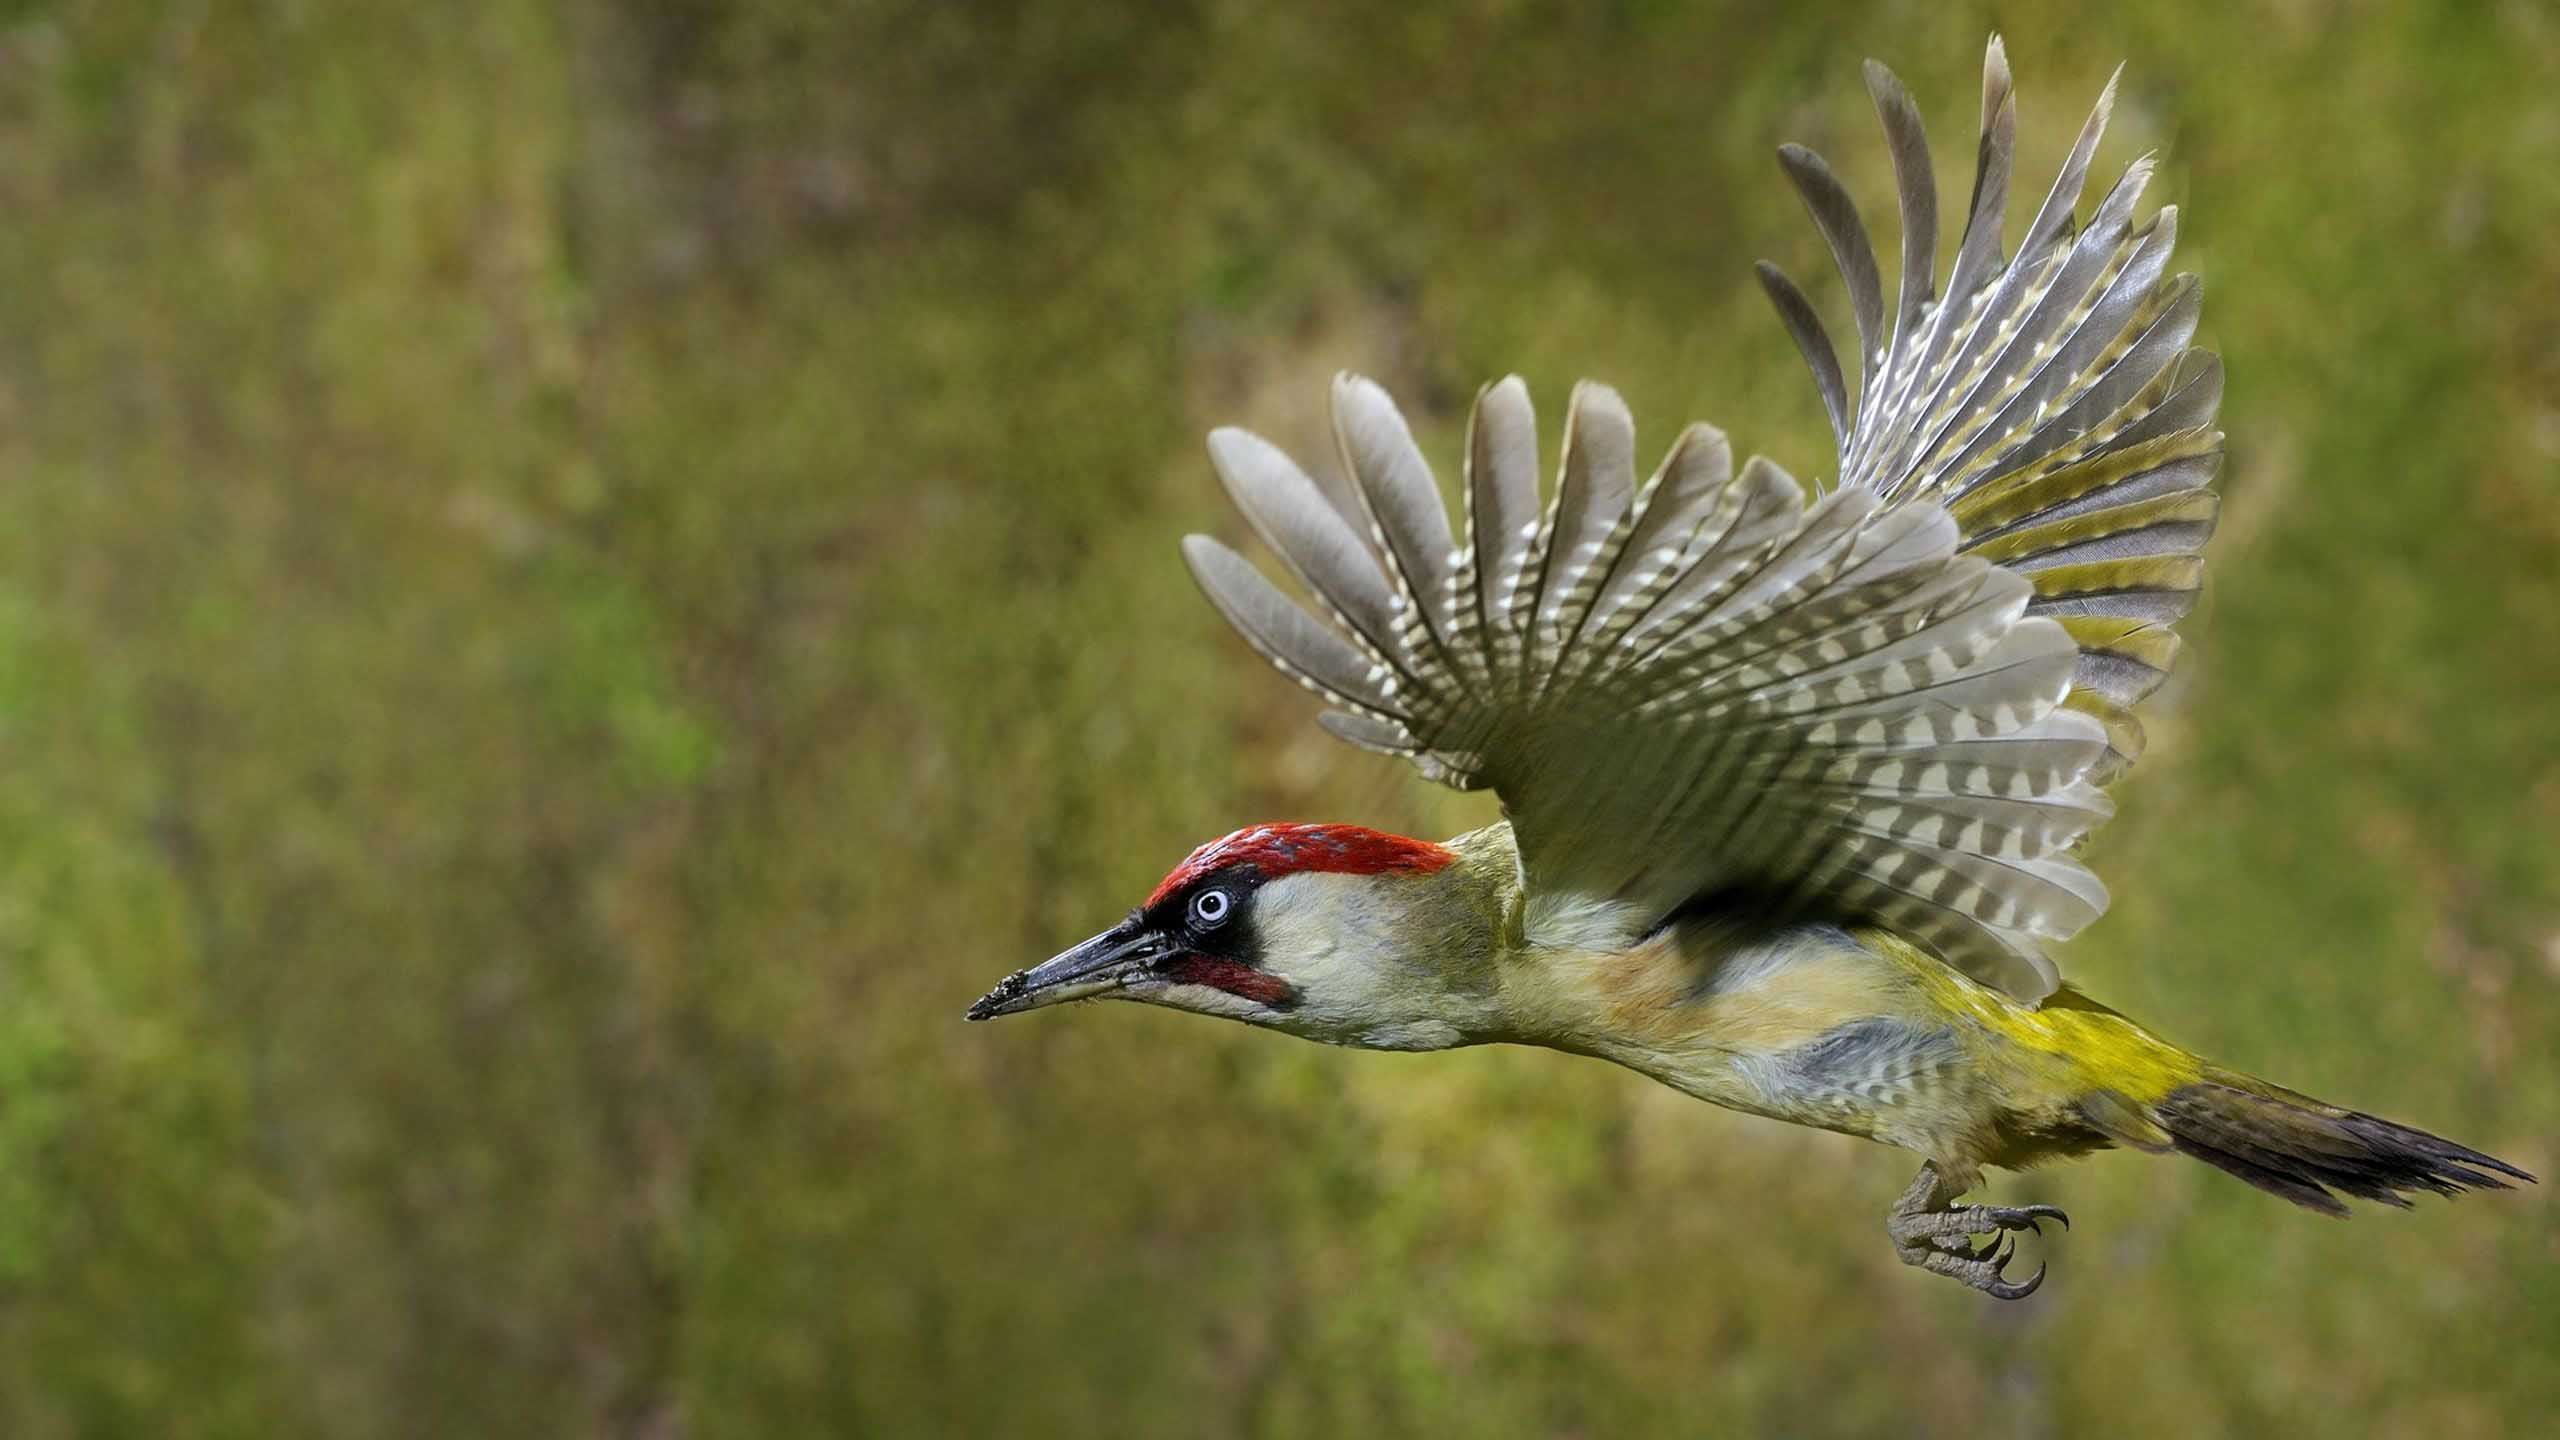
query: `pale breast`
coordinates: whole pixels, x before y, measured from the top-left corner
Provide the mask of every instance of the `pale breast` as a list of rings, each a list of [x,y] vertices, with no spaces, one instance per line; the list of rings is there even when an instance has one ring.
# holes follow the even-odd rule
[[[1962,1081],[1968,1056],[1959,1036],[1916,1002],[1903,967],[1861,945],[1847,931],[1828,925],[1751,926],[1730,917],[1703,917],[1678,923],[1593,971],[1605,1005],[1603,1054],[1700,1098],[1740,1110],[1862,1135],[1888,1135],[1928,1126],[1925,1114]]]

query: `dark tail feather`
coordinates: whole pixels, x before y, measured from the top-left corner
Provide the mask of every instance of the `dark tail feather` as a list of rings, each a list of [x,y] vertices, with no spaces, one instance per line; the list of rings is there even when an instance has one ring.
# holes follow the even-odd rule
[[[2406,1208],[2408,1192],[2425,1190],[2450,1196],[2466,1189],[2508,1189],[2508,1179],[2534,1183],[2535,1177],[2507,1163],[2428,1133],[2363,1113],[2344,1110],[2225,1071],[2180,1088],[2151,1108],[2151,1118],[2168,1132],[2174,1148],[2299,1205],[2341,1217],[2349,1211],[2332,1191]]]

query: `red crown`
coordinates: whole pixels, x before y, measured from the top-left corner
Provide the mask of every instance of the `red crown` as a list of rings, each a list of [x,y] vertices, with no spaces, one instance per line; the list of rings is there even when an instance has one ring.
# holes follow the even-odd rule
[[[1454,861],[1455,853],[1440,845],[1354,825],[1310,824],[1266,824],[1245,828],[1196,849],[1162,881],[1145,903],[1150,908],[1198,878],[1233,865],[1250,864],[1267,880],[1304,872],[1368,875],[1390,872],[1432,873]]]

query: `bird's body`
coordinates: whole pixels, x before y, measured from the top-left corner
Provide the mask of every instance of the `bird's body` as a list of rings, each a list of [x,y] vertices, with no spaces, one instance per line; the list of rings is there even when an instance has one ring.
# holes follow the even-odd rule
[[[1594,913],[1589,937],[1527,938],[1519,912],[1510,826],[1499,823],[1443,843],[1454,858],[1444,869],[1385,881],[1375,923],[1352,928],[1317,919],[1308,928],[1375,937],[1379,954],[1353,963],[1405,989],[1398,1012],[1428,1011],[1438,1023],[1408,1021],[1380,1034],[1346,1027],[1339,1042],[1384,1049],[1435,1049],[1490,1041],[1537,1045],[1606,1059],[1729,1109],[1896,1144],[1953,1167],[2022,1166],[2103,1143],[2076,1110],[2090,1094],[2125,1087],[2145,1103],[2201,1076],[2196,1061],[2118,1016],[2071,996],[2032,1008],[1977,982],[1882,928],[1756,918],[1746,910],[1700,907],[1627,942],[1603,911]],[[1363,877],[1326,877],[1347,907],[1363,904],[1383,883]],[[1362,996],[1364,1013],[1380,1013],[1375,994]]]
[[[1510,825],[1499,823],[1441,842],[1445,864],[1378,875],[1305,873],[1260,942],[1292,958],[1292,974],[1343,1011],[1339,1017],[1306,1013],[1307,1000],[1270,1013],[1294,1033],[1361,1049],[1434,1050],[1481,1043],[1522,1043],[1605,1059],[1727,1109],[1894,1144],[1929,1157],[1951,1176],[1990,1166],[2017,1169],[2116,1143],[2170,1143],[2142,1112],[2206,1078],[2212,1067],[2067,987],[2032,1007],[1967,977],[1888,929],[1813,921],[1772,921],[1742,909],[1701,906],[1628,940],[1605,906],[1539,940],[1526,934]]]
[[[2136,161],[2083,225],[2073,213],[2114,92],[2103,96],[2013,257],[2000,254],[2016,114],[1998,41],[1987,56],[1979,173],[1943,299],[1936,291],[1936,192],[1915,106],[1888,72],[1868,77],[1891,146],[1904,226],[1900,300],[1890,316],[1858,212],[1819,158],[1790,146],[1781,155],[1841,268],[1857,326],[1857,396],[1808,300],[1771,267],[1761,277],[1816,377],[1840,444],[1838,482],[1814,495],[1761,457],[1736,467],[1721,432],[1693,424],[1639,484],[1632,416],[1606,386],[1575,389],[1553,494],[1541,505],[1534,412],[1516,376],[1485,388],[1469,421],[1460,530],[1395,405],[1370,381],[1337,380],[1334,428],[1353,503],[1338,504],[1276,447],[1238,430],[1212,434],[1211,459],[1241,511],[1317,603],[1312,616],[1222,542],[1193,535],[1183,549],[1212,603],[1277,668],[1332,703],[1324,725],[1351,743],[1409,758],[1428,778],[1501,796],[1504,821],[1438,844],[1341,824],[1251,826],[1194,851],[1123,924],[1000,985],[970,1011],[980,1019],[1090,995],[1145,1000],[1353,1047],[1415,1051],[1512,1041],[1607,1059],[1725,1108],[1900,1145],[1927,1161],[1887,1225],[1902,1260],[2010,1299],[2035,1288],[2005,1279],[2009,1233],[2060,1212],[1953,1204],[1989,1167],[2018,1168],[2111,1146],[2188,1154],[2306,1207],[2344,1214],[2338,1193],[2386,1202],[2531,1177],[2482,1153],[2204,1062],[2063,985],[2045,947],[2096,920],[2108,897],[2076,849],[2113,808],[2102,791],[2143,749],[2132,707],[2166,678],[2217,511],[2219,361],[2192,346],[2198,287],[2166,269],[2176,215],[2132,216],[2150,161]]]

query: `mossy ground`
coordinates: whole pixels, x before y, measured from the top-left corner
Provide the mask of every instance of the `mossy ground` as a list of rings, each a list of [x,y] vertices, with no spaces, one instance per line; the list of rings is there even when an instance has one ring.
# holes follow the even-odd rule
[[[2560,1401],[2560,1223],[2551,1188],[2324,1222],[2197,1166],[2120,1155],[2000,1185],[2075,1213],[2045,1294],[2004,1308],[1896,1266],[1880,1229],[1907,1156],[1717,1113],[1597,1064],[1528,1051],[1362,1056],[1127,1007],[963,1027],[959,1009],[991,980],[1117,916],[1189,844],[1252,818],[1342,818],[1439,834],[1483,813],[1333,744],[1192,595],[1174,537],[1235,532],[1198,441],[1227,420],[1318,450],[1325,377],[1346,366],[1386,379],[1444,460],[1478,381],[1519,368],[1552,418],[1578,375],[1618,383],[1656,446],[1696,417],[1810,475],[1828,452],[1816,402],[1747,265],[1824,266],[1769,149],[1795,137],[1835,157],[1881,226],[1889,188],[1855,67],[1883,56],[1920,96],[1960,203],[1982,36],[2004,23],[2023,90],[2022,174],[2048,175],[2115,61],[2133,61],[2103,167],[2155,146],[2230,374],[2227,520],[2180,681],[2151,708],[2154,748],[2096,849],[2117,907],[2066,959],[2085,988],[2186,1045],[2308,1091],[2438,1129],[2551,1175],[2560,1158],[2560,22],[2541,4],[1845,5],[959,6],[915,0],[341,6],[96,0],[6,7],[0,72],[0,1434],[708,1434],[2540,1434]]]

